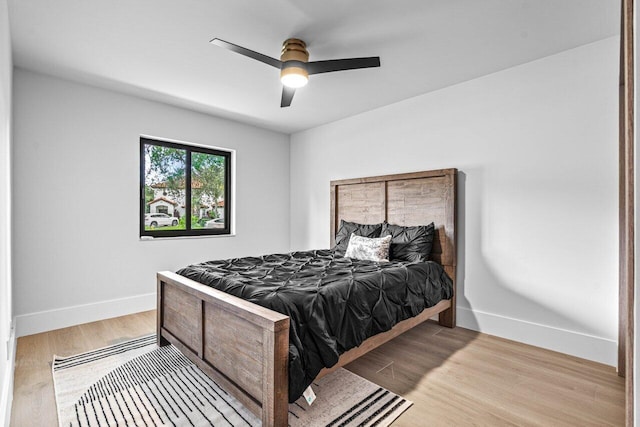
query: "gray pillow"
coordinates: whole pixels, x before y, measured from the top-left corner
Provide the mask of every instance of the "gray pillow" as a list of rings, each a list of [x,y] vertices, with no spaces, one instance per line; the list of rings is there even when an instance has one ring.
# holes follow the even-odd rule
[[[381,236],[392,235],[390,251],[390,259],[401,261],[427,261],[430,255],[435,232],[435,226],[433,222],[428,225],[412,226],[402,226],[385,223],[382,225]]]
[[[335,245],[333,249],[338,256],[344,256],[347,249],[351,234],[355,234],[359,236],[371,238],[379,238],[383,225],[382,223],[376,224],[362,224],[341,220],[340,225],[335,238]]]

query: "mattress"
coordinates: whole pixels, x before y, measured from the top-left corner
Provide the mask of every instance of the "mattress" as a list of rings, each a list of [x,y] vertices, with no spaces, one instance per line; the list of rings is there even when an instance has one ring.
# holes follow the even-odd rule
[[[286,315],[290,316],[289,373],[289,401],[294,402],[312,382],[322,368],[335,365],[342,353],[361,344],[367,338],[390,329],[398,322],[420,314],[423,310],[453,296],[452,282],[440,265],[434,262],[386,262],[382,263],[345,258],[337,255],[332,250],[312,250],[280,254],[212,261],[189,266],[178,271],[180,275]]]

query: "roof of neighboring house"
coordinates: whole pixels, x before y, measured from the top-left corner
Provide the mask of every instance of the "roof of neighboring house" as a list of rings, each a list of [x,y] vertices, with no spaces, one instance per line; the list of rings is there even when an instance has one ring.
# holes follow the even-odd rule
[[[217,202],[217,207],[219,208],[224,207],[224,200],[221,200]],[[205,205],[200,206],[203,208],[211,208],[215,207],[213,205],[209,206]]]
[[[220,208],[224,207],[224,200],[221,200],[217,202],[217,207]],[[200,205],[200,209],[201,208],[207,209],[212,207],[214,206],[204,205]],[[185,208],[185,204],[181,205],[182,208]]]
[[[151,205],[160,201],[162,201],[170,204],[174,206],[178,205],[178,203],[174,201],[163,196],[161,196],[147,203],[149,205]]]
[[[168,187],[167,183],[168,182],[164,181],[163,182],[159,182],[155,184],[151,184],[150,187],[156,189],[163,189]],[[203,185],[201,181],[197,180],[192,180],[192,188],[196,188],[197,189],[202,188]],[[184,179],[178,182],[178,188],[182,190],[185,186]]]

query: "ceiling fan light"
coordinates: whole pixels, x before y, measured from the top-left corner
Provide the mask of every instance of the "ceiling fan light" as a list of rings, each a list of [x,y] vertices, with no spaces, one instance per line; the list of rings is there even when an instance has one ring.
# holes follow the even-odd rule
[[[293,88],[298,88],[302,87],[306,85],[308,81],[308,73],[305,69],[298,67],[289,67],[281,70],[281,80],[282,84],[288,87]]]

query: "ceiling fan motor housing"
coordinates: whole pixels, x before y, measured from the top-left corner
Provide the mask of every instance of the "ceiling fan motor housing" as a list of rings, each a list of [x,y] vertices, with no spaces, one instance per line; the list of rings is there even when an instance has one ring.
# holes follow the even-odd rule
[[[291,38],[283,42],[282,50],[280,59],[283,64],[281,70],[281,79],[286,76],[292,74],[306,77],[308,80],[308,73],[305,65],[308,61],[309,57],[305,42],[299,39]]]

